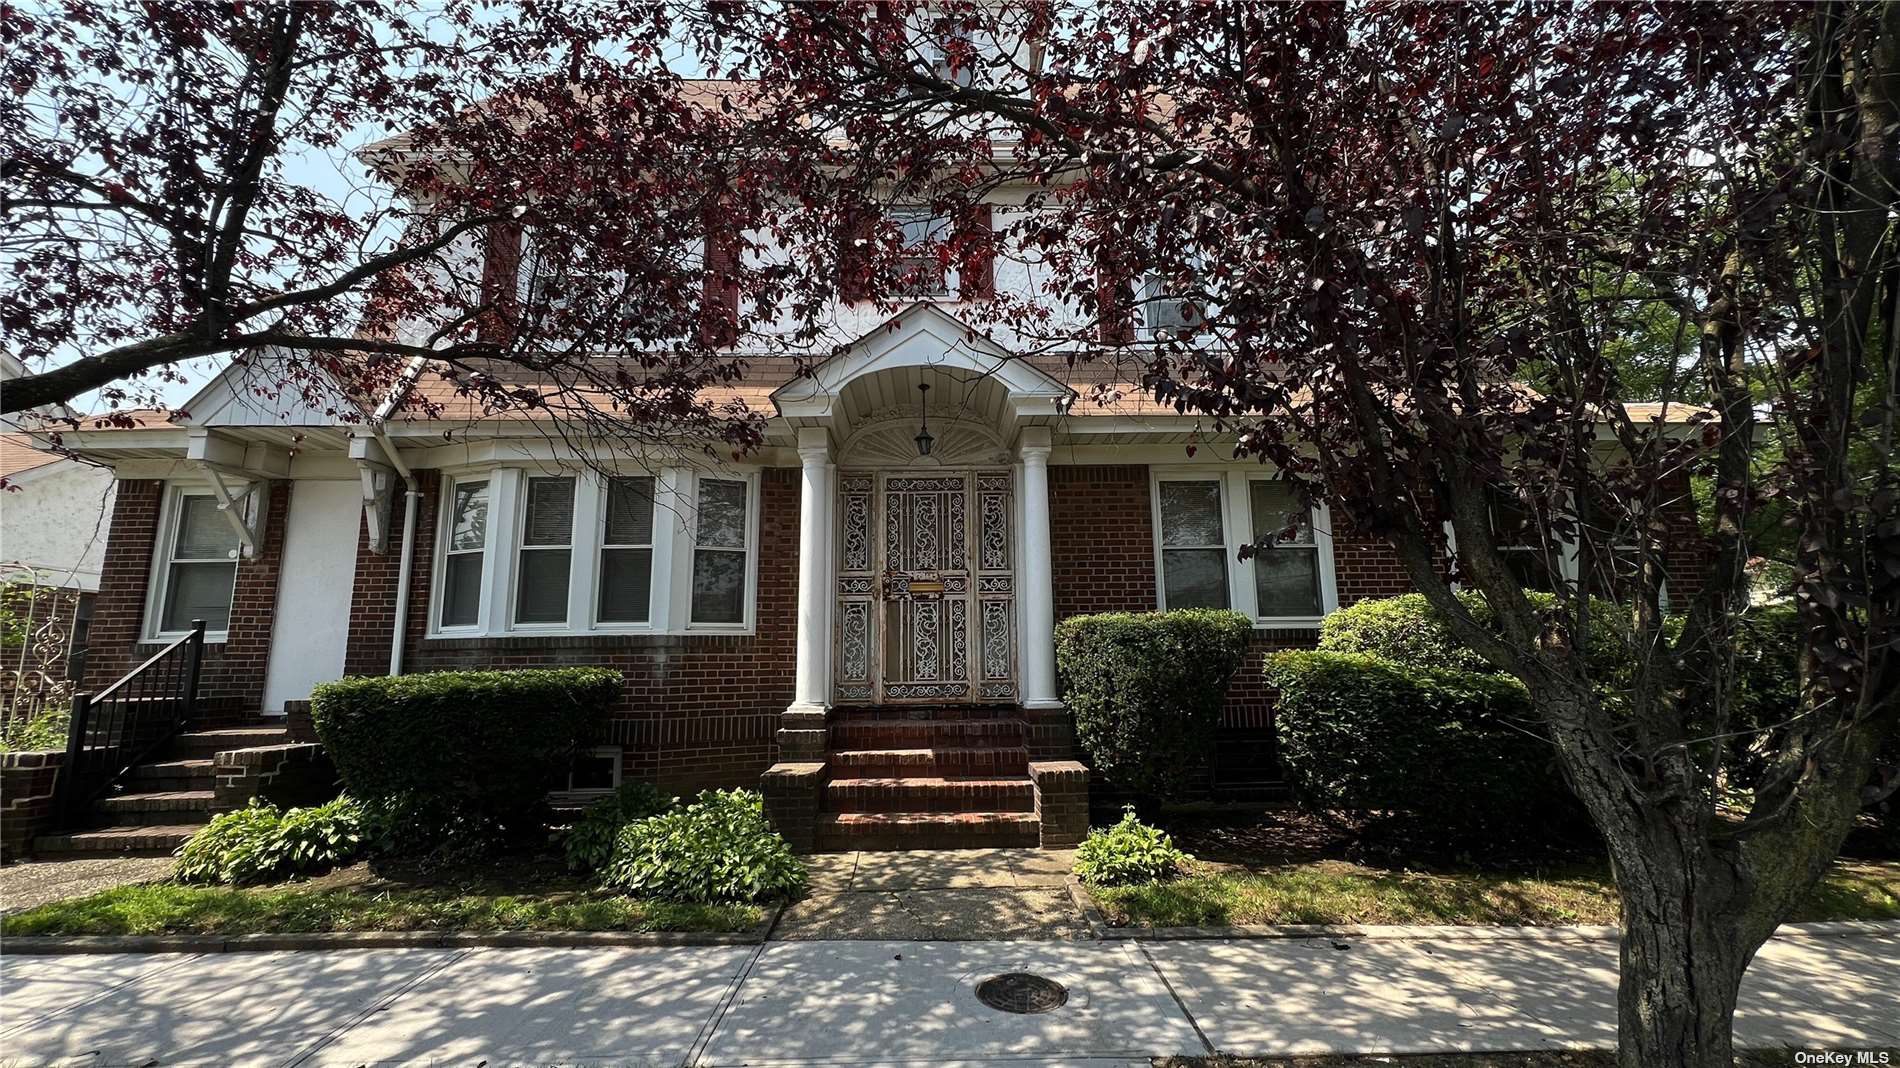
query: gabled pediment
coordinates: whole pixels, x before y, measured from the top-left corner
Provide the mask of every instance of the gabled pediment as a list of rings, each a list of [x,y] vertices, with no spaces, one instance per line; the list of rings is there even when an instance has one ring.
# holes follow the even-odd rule
[[[331,427],[364,422],[366,414],[330,377],[306,362],[293,363],[280,351],[268,349],[234,360],[180,408],[185,414],[177,423],[195,427]]]

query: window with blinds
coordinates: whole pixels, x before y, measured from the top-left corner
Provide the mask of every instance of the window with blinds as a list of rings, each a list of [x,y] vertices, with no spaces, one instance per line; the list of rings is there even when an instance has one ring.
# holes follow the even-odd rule
[[[517,572],[516,623],[558,624],[567,622],[575,494],[575,480],[571,477],[530,477],[526,481]]]
[[[605,623],[643,623],[649,621],[651,610],[654,519],[654,479],[650,477],[620,477],[607,480],[599,568],[599,621]]]

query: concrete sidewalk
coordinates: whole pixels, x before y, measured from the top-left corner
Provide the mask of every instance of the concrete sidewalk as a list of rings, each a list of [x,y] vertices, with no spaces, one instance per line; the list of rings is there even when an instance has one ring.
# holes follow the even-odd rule
[[[174,1065],[561,1064],[607,1065],[1138,1064],[1165,1054],[1470,1051],[1605,1047],[1613,1043],[1615,942],[1583,939],[1321,939],[1172,942],[1010,942],[802,941],[759,946],[601,949],[403,949],[284,953],[0,957],[0,1064]],[[1900,933],[1779,938],[1764,949],[1748,974],[1736,1031],[1746,1046],[1900,1047]],[[1045,1015],[1012,1015],[989,1009],[975,998],[975,982],[1006,971],[1034,971],[1068,987],[1068,1003]]]

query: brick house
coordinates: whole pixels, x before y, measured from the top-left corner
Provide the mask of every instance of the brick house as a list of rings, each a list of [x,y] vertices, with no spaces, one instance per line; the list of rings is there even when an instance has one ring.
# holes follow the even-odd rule
[[[87,686],[104,687],[199,617],[210,622],[202,685],[214,717],[277,716],[339,676],[485,667],[602,664],[625,674],[625,692],[570,786],[584,791],[639,777],[676,791],[763,781],[777,817],[802,842],[1071,842],[1078,836],[1087,775],[1077,766],[1052,654],[1055,621],[1082,612],[1228,606],[1256,620],[1257,650],[1312,645],[1320,619],[1345,603],[1406,592],[1405,575],[1382,541],[1339,525],[1323,506],[1305,513],[1269,467],[1233,459],[1223,440],[1105,365],[1023,353],[1006,331],[979,326],[983,301],[1041,292],[1036,257],[1004,246],[1011,213],[1032,209],[1030,190],[1001,188],[976,216],[995,235],[898,306],[846,291],[833,303],[825,345],[794,352],[792,324],[759,323],[760,337],[715,329],[749,370],[705,399],[766,415],[764,447],[731,464],[597,440],[581,451],[547,422],[485,413],[423,366],[403,380],[429,402],[427,420],[304,389],[273,397],[269,352],[232,366],[170,418],[148,417],[132,428],[66,433],[64,443],[113,469],[119,482],[94,615]],[[1252,666],[1233,683],[1215,783],[1227,791],[1271,787],[1274,777],[1267,687]],[[485,257],[484,285],[516,287],[534,238],[500,223],[465,253]],[[1143,279],[1138,321],[1099,326],[1138,351],[1145,331],[1181,328],[1186,308]],[[914,205],[891,204],[889,222],[905,236],[942,234],[952,223]],[[706,262],[705,311],[738,318],[738,293]],[[1298,535],[1246,560],[1236,550],[1257,537],[1295,527]],[[1695,551],[1687,484],[1679,495],[1682,552]],[[733,246],[731,232],[706,234],[707,255]],[[1574,568],[1568,560],[1532,561],[1529,570]],[[744,247],[770,245],[770,235],[746,230]]]

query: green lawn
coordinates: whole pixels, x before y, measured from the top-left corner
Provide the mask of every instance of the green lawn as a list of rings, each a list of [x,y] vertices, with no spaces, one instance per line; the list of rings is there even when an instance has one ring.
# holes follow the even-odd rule
[[[1252,870],[1197,862],[1188,876],[1169,883],[1089,889],[1108,920],[1115,925],[1161,927],[1236,924],[1478,924],[1523,925],[1610,924],[1617,922],[1617,896],[1605,873],[1593,868],[1531,875],[1482,872],[1429,873],[1372,867],[1341,860],[1321,860]],[[1900,919],[1900,862],[1842,862],[1794,919]]]
[[[632,931],[738,932],[753,929],[765,921],[765,909],[752,905],[693,905],[639,900],[597,891],[505,894],[446,887],[371,888],[295,885],[248,889],[156,883],[115,888],[81,898],[47,904],[0,919],[0,933],[9,936],[203,933],[224,935],[348,931]]]

